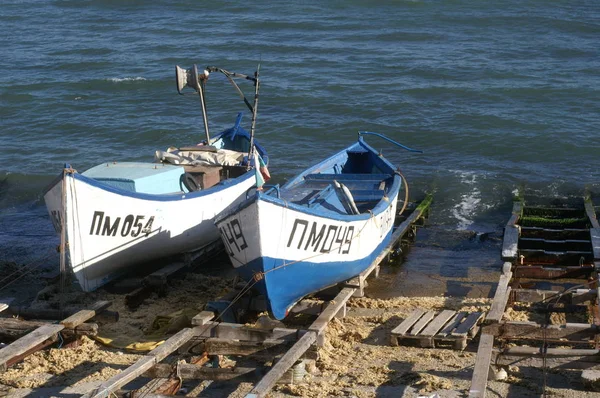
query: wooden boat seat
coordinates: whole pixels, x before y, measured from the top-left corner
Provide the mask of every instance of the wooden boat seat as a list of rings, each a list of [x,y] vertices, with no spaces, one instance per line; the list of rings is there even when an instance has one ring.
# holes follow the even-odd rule
[[[389,174],[351,173],[316,173],[314,174],[309,174],[305,176],[305,180],[309,180],[330,181],[335,180],[346,183],[348,181],[383,181],[393,176]]]
[[[306,175],[303,184],[306,187],[312,187],[313,189],[324,188],[335,180],[342,183],[349,188],[354,195],[354,190],[379,190],[383,189],[385,184],[384,181],[392,177],[390,174],[347,174],[323,173],[321,174],[312,174]]]

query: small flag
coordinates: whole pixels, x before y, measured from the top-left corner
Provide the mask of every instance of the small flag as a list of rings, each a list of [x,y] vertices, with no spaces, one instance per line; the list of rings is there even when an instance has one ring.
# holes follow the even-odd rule
[[[257,151],[255,149],[254,154],[254,162],[255,170],[256,186],[259,190],[265,183],[265,179],[262,174],[261,170],[265,165]]]

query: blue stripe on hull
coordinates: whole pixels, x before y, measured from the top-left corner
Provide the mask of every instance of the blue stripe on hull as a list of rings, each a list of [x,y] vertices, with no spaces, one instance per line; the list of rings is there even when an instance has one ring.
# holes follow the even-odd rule
[[[374,251],[368,257],[354,261],[343,261],[323,263],[305,262],[299,261],[284,267],[267,272],[283,264],[284,260],[267,257],[260,257],[237,269],[244,280],[251,280],[256,272],[266,272],[265,277],[253,286],[267,297],[271,313],[277,319],[284,319],[289,307],[307,295],[321,290],[327,287],[350,279],[358,275],[369,266],[388,244],[391,238],[392,232],[391,230]],[[290,264],[293,261],[285,261]]]

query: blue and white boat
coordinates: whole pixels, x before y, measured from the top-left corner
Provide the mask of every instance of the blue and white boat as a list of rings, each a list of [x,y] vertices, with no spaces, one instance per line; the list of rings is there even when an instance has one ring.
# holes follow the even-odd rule
[[[364,134],[376,134],[410,151],[415,151],[378,134],[360,132],[358,141],[340,152],[306,170],[281,187],[277,186],[265,191],[259,191],[246,201],[217,217],[215,221],[230,258],[242,278],[265,296],[270,311],[276,319],[283,319],[294,304],[307,295],[356,276],[368,267],[390,241],[397,208],[398,195],[402,185],[402,178],[393,165],[364,141]]]
[[[203,93],[209,71],[222,71],[234,85],[232,78],[241,76],[254,82],[256,95],[258,91],[258,72],[252,77],[231,73],[218,68],[207,68],[201,76],[195,67],[190,70],[177,69],[178,90],[191,85],[200,95],[207,140],[197,145],[157,151],[154,162],[106,162],[80,173],[68,165],[46,191],[44,198],[52,221],[64,244],[66,260],[84,291],[92,291],[137,266],[152,260],[179,254],[198,251],[220,242],[220,236],[214,225],[214,217],[227,208],[244,200],[247,190],[256,185],[257,171],[249,159],[260,159],[264,164],[261,171],[266,172],[267,155],[263,147],[255,142],[253,136],[257,108],[244,101],[253,112],[251,133],[241,127],[241,113],[232,127],[211,138],[208,131]]]

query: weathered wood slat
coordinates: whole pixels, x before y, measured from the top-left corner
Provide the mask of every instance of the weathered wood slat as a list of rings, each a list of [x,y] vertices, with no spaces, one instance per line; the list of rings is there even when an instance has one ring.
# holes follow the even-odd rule
[[[410,328],[421,318],[425,311],[421,309],[415,309],[400,325],[393,329],[391,333],[397,335],[405,335]]]
[[[451,320],[436,336],[444,337],[448,335],[459,325],[462,320],[468,314],[465,312],[458,312]]]
[[[420,334],[426,337],[431,337],[437,334],[441,329],[456,313],[456,311],[450,310],[444,310],[438,314],[435,318]]]
[[[112,303],[109,301],[99,301],[92,305],[90,309],[86,309],[79,311],[60,322],[63,325],[67,328],[74,328],[92,318],[95,317],[96,313],[100,312],[109,307]]]
[[[210,321],[215,317],[215,313],[211,311],[203,311],[198,314],[192,318],[191,323],[192,325],[199,326],[207,324]]]
[[[144,284],[149,286],[156,287],[164,286],[167,282],[168,277],[174,274],[187,266],[186,262],[174,262],[148,275],[144,279]]]
[[[468,315],[464,321],[451,333],[452,336],[461,337],[466,336],[469,332],[479,321],[485,314],[482,312],[475,312]]]
[[[598,334],[599,329],[596,325],[588,324],[568,323],[564,325],[549,325],[545,326],[532,322],[500,322],[500,323],[489,325],[484,328],[484,333],[493,335],[502,339],[542,339],[549,340],[568,339],[574,342],[587,341],[594,338]]]
[[[190,328],[186,328],[181,330],[159,346],[140,359],[134,364],[120,373],[114,376],[107,381],[101,384],[98,388],[83,396],[91,398],[108,398],[112,392],[117,390],[144,373],[177,349],[194,336],[194,330]]]
[[[205,340],[201,349],[210,355],[253,355],[266,350],[272,353],[273,350],[279,348],[284,348],[290,345],[291,341],[289,340],[266,340],[262,342],[254,342],[234,340],[228,339],[210,338]]]
[[[593,349],[563,349],[549,348],[546,353],[542,353],[539,348],[533,347],[511,347],[500,351],[494,352],[493,357],[493,362],[499,366],[506,366],[513,365],[531,367],[543,367],[559,369],[600,369],[600,351]]]
[[[510,294],[510,290],[509,283],[512,277],[512,272],[508,272],[501,275],[494,297],[491,308],[489,312],[486,317],[486,323],[499,322],[503,317]]]
[[[40,327],[51,324],[43,321],[26,321],[14,318],[0,318],[0,339],[16,340],[33,331]],[[97,335],[98,329],[98,325],[94,323],[85,323],[78,326],[74,329],[70,328],[65,328],[60,332],[68,337],[75,334],[80,335],[94,336]]]
[[[413,336],[414,336],[418,335],[421,330],[435,317],[435,312],[433,311],[429,311],[419,319],[412,328],[410,332],[408,333]]]
[[[32,332],[22,337],[0,350],[0,371],[5,371],[7,367],[7,363],[13,358],[18,356],[49,339],[56,338],[57,333],[64,329],[64,325],[49,324],[40,327]]]
[[[518,254],[519,228],[513,225],[511,226],[506,226],[504,233],[502,252],[502,259],[508,261],[512,261],[516,259]]]
[[[507,226],[515,226],[519,220],[522,214],[523,210],[523,205],[522,201],[514,201],[513,204],[512,214],[511,217],[507,223]]]
[[[239,378],[244,378],[261,376],[264,372],[261,368],[242,367],[226,368],[210,368],[201,366],[194,364],[184,364],[174,366],[169,364],[157,364],[147,371],[143,373],[142,377],[155,378],[167,378],[173,375],[178,367],[179,376],[185,380],[203,380],[224,381]]]
[[[288,341],[296,341],[306,332],[305,330],[281,328],[275,328],[271,330],[252,328],[242,324],[221,322],[222,323],[209,321],[206,325],[198,326],[193,328],[196,337],[216,338],[227,339],[242,340],[256,342],[261,342],[270,339],[280,339]]]
[[[489,371],[492,355],[494,336],[489,334],[482,334],[480,338],[471,384],[468,397],[471,398],[484,398],[486,393]]]

